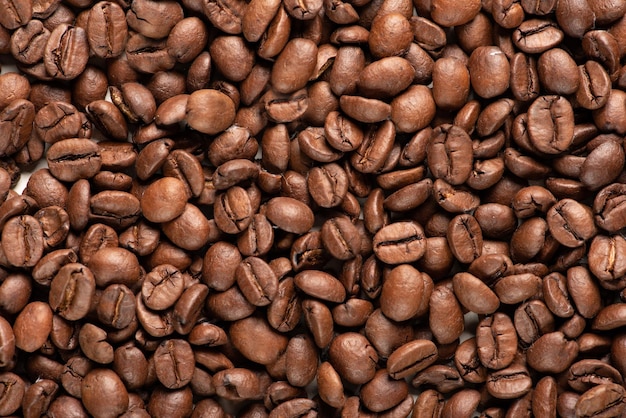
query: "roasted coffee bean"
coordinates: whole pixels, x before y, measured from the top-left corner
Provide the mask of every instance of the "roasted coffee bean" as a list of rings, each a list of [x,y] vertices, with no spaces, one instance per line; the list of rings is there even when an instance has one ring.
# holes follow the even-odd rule
[[[89,14],[88,25],[86,29],[90,48],[98,57],[105,58],[112,58],[120,55],[124,50],[128,32],[128,29],[123,9],[118,4],[110,2],[100,2],[91,8]]]
[[[581,416],[591,416],[603,413],[610,415],[623,413],[624,407],[624,401],[623,403],[624,391],[623,386],[612,383],[606,383],[593,387],[582,394],[576,403],[575,408],[576,415]]]
[[[71,26],[68,24],[61,24],[54,29],[51,33],[45,48],[43,60],[45,65],[45,69],[50,76],[63,80],[70,80],[76,78],[85,68],[89,55],[89,47],[87,35],[83,28]]]
[[[528,364],[536,370],[543,372],[550,371],[554,373],[558,373],[567,369],[571,364],[578,354],[579,349],[578,344],[574,341],[568,341],[563,334],[559,331],[545,334],[535,341],[528,350]]]
[[[365,337],[359,334],[353,333],[344,333],[333,339],[329,351],[330,362],[341,377],[351,383],[360,384],[370,381],[375,376],[375,363],[377,362],[378,356]]]
[[[568,247],[577,247],[583,244],[587,240],[593,237],[597,231],[595,226],[590,208],[581,204],[574,200],[570,199],[562,199],[553,206],[547,213],[548,226],[553,237],[562,244]]]
[[[512,321],[507,315],[500,313],[495,313],[494,315],[479,322],[476,332],[476,340],[478,357],[483,365],[488,368],[498,370],[508,367],[514,360],[517,350],[517,335]]]
[[[436,178],[441,178],[449,183],[453,185],[459,185],[466,181],[469,177],[472,167],[471,140],[465,131],[453,125],[444,125],[434,130],[431,137],[427,151],[429,168]]]
[[[286,348],[288,343],[287,337],[274,331],[269,325],[266,320],[255,317],[250,317],[234,322],[231,327],[230,332],[232,344],[247,358],[252,361],[262,364],[270,364],[276,361]],[[262,350],[259,350],[259,344],[262,340]]]
[[[41,348],[45,343],[52,328],[52,310],[48,304],[43,302],[30,302],[18,315],[13,325],[13,331],[15,346],[26,352],[33,352]],[[5,340],[10,344],[10,333]]]
[[[421,308],[420,304],[426,291],[424,281],[419,271],[407,264],[403,264],[390,271],[385,280],[380,297],[382,312],[388,317],[396,321],[402,321],[416,317]],[[410,295],[403,303],[399,295]]]
[[[574,125],[572,108],[568,101],[560,96],[541,96],[535,100],[528,110],[528,132],[532,143],[535,148],[540,151],[547,154],[558,154],[564,151],[571,145],[573,138],[573,129]]]
[[[457,216],[451,220],[448,226],[446,235],[448,243],[452,252],[459,261],[463,263],[470,263],[481,255],[483,245],[482,232],[479,224],[473,216],[464,214]]]
[[[74,182],[82,178],[91,178],[99,171],[102,165],[102,161],[98,144],[88,139],[65,139],[54,143],[49,149],[47,155],[47,160],[51,174],[62,181]]]
[[[449,344],[456,340],[462,333],[465,327],[461,307],[454,294],[452,289],[444,284],[439,284],[433,289],[430,299],[429,324],[433,333],[433,335],[440,344]]]
[[[139,201],[136,197],[129,193],[119,191],[109,190],[93,195],[89,200],[89,209],[92,219],[96,220],[109,225],[113,227],[122,229],[127,227],[134,223],[138,218],[141,211]]]
[[[274,272],[268,264],[260,258],[254,257],[248,257],[239,264],[235,273],[237,284],[248,301],[256,306],[264,306],[270,304],[276,295],[278,290],[278,280]]]
[[[306,270],[294,276],[294,285],[308,295],[324,300],[339,303],[344,301],[346,294],[345,289],[339,280],[327,273],[317,270]]]
[[[81,386],[82,400],[83,404],[89,413],[96,415],[110,416],[112,414],[120,414],[125,412],[128,407],[129,401],[128,393],[123,383],[116,373],[108,369],[94,369],[85,376]]]
[[[438,392],[445,393],[450,393],[462,387],[463,381],[455,367],[440,365],[432,365],[416,375],[411,384],[415,387],[427,386],[428,387],[434,387]]]
[[[419,224],[412,222],[397,222],[384,227],[378,231],[374,237],[373,242],[374,251],[377,257],[382,261],[391,264],[398,264],[415,261],[419,259],[423,256],[426,249],[426,243],[424,233],[422,228]]]
[[[49,298],[50,307],[57,313],[64,318],[71,321],[79,320],[87,315],[91,308],[92,300],[95,295],[95,278],[89,269],[85,266],[78,263],[71,263],[63,266],[51,282]]]
[[[212,229],[207,218],[203,214],[198,207],[188,203],[181,214],[176,218],[162,224],[163,232],[172,242],[172,243],[185,250],[196,250],[204,246],[209,241]],[[195,232],[194,236],[190,237],[182,231],[188,231],[193,229]]]
[[[218,227],[222,231],[229,234],[235,234],[244,231],[249,225],[252,219],[252,209],[250,199],[247,193],[243,188],[237,186],[229,189],[224,193],[218,196],[215,208],[215,220]]]
[[[438,354],[436,346],[432,341],[426,340],[415,340],[400,347],[391,354],[387,360],[389,375],[395,379],[401,379],[423,370],[435,362]]]
[[[456,274],[453,278],[454,293],[461,304],[466,308],[473,312],[480,314],[490,314],[496,311],[500,305],[500,301],[498,297],[485,283],[475,276],[469,273],[462,272]]]
[[[268,201],[265,210],[265,214],[270,221],[279,228],[285,231],[300,234],[307,232],[313,226],[314,220],[314,215],[311,209],[306,205],[295,199],[287,197],[277,197]]]
[[[10,102],[0,113],[0,132],[4,138],[0,142],[0,155],[6,156],[14,154],[26,144],[32,132],[33,127],[32,123],[35,116],[34,111],[34,107],[32,103],[26,100],[21,99],[17,99]]]
[[[186,341],[178,339],[169,339],[160,344],[154,354],[157,379],[166,387],[170,389],[178,389],[190,382],[193,374],[195,363],[193,352],[190,345]]]

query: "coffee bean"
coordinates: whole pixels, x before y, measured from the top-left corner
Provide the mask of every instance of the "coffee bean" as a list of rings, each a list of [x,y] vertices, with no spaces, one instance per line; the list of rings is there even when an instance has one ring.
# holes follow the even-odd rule
[[[490,314],[496,311],[501,303],[498,297],[483,281],[469,273],[457,273],[453,278],[454,293],[461,304],[466,308],[477,313]]]
[[[459,303],[454,295],[453,290],[444,285],[440,284],[435,287],[430,297],[430,302],[429,323],[435,337],[440,344],[447,344],[453,342],[460,336],[464,329],[463,317]]]
[[[515,399],[529,392],[532,382],[528,370],[523,366],[514,364],[507,368],[497,371],[488,374],[486,387],[491,395],[499,399]]]
[[[553,371],[556,373],[566,370],[571,364],[578,354],[579,349],[578,344],[574,341],[567,341],[562,332],[553,332],[545,334],[535,341],[529,349],[528,356],[528,364],[536,370],[543,371]]]
[[[106,369],[95,369],[88,373],[83,380],[82,385],[82,398],[83,404],[89,413],[96,415],[109,416],[123,413],[128,407],[129,400],[128,393],[119,377],[112,370]]]
[[[244,231],[249,225],[252,219],[252,210],[250,198],[243,188],[237,186],[229,189],[224,193],[218,196],[215,208],[215,220],[218,227],[222,231],[229,234],[235,234]]]
[[[312,227],[314,221],[314,217],[313,213],[309,207],[293,198],[283,197],[277,197],[268,201],[265,214],[272,223],[283,230],[295,233],[304,233]]]
[[[606,383],[594,387],[583,393],[576,403],[575,410],[576,414],[581,416],[590,415],[601,413],[614,414],[618,414],[625,409],[623,401],[624,391],[621,385],[610,383]]]
[[[191,379],[193,372],[195,363],[191,346],[186,341],[178,339],[170,339],[160,344],[155,353],[155,366],[157,378],[164,386],[170,389],[177,389],[186,385]]]
[[[240,263],[235,272],[237,283],[243,294],[250,303],[256,306],[264,306],[270,304],[275,297],[278,290],[278,280],[274,272],[268,264],[260,258],[254,257],[248,257]]]
[[[120,55],[124,50],[128,29],[123,9],[115,3],[109,2],[101,2],[90,9],[89,16],[89,23],[87,29],[87,36],[91,50],[98,56],[102,58],[112,58]]]
[[[446,235],[448,243],[452,252],[459,261],[463,263],[470,263],[482,254],[482,232],[479,224],[473,216],[464,214],[458,215],[449,222]]]
[[[426,249],[426,242],[422,227],[419,224],[411,222],[397,222],[381,228],[376,234],[373,241],[374,251],[377,257],[382,261],[391,264],[398,264],[415,261],[419,259],[423,256]]]
[[[537,19],[531,19],[522,23],[513,33],[512,39],[516,46],[524,52],[530,54],[543,52],[559,44],[564,36],[563,31],[553,22],[549,20]],[[559,14],[557,10],[557,16]]]
[[[54,29],[51,33],[45,48],[43,59],[47,73],[51,76],[63,80],[70,80],[76,78],[85,68],[89,55],[89,48],[87,34],[83,28],[71,26],[68,24],[61,24]]]
[[[66,139],[54,143],[48,150],[47,159],[51,174],[60,180],[72,182],[82,178],[91,178],[101,169],[102,161],[98,144],[88,139]]]
[[[15,346],[26,352],[34,352],[43,346],[52,328],[52,311],[48,304],[41,302],[29,302],[20,313],[15,320],[13,327],[13,332],[15,340]],[[10,345],[10,334],[7,333],[7,339]]]
[[[51,282],[49,300],[50,306],[54,311],[67,320],[74,321],[85,317],[91,308],[91,304],[95,294],[95,278],[89,269],[85,266],[78,263],[71,263],[63,266]]]
[[[395,379],[401,379],[423,370],[432,364],[437,360],[437,349],[434,343],[428,340],[415,340],[400,347],[391,354],[387,360],[389,375]]]
[[[581,245],[596,234],[596,228],[593,222],[590,208],[582,205],[574,200],[570,199],[562,199],[548,211],[547,219],[550,230],[555,239],[565,246],[572,247],[576,247]],[[575,217],[577,221],[569,221]]]
[[[36,218],[28,215],[11,217],[5,224],[2,233],[2,245],[7,262],[14,266],[25,267],[33,267],[41,258],[43,254],[43,230]]]
[[[356,384],[364,383],[371,380],[375,374],[375,364],[378,358],[377,354],[369,344],[366,338],[359,334],[353,333],[344,333],[333,339],[329,351],[330,362],[338,373],[342,377],[349,382]]]
[[[451,393],[461,388],[463,384],[461,377],[456,368],[450,366],[440,365],[432,365],[416,375],[411,384],[415,387],[419,387],[424,385],[434,387],[438,392],[445,393]]]
[[[483,365],[487,368],[499,370],[507,367],[513,362],[516,352],[517,344],[517,335],[512,321],[506,314],[496,313],[492,317],[488,317],[479,322],[476,333],[476,340],[478,357]]]

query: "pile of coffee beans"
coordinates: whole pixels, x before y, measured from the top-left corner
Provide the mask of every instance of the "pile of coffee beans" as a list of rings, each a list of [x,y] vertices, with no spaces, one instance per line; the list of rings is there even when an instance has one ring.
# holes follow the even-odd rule
[[[626,183],[624,140],[626,129],[626,0],[0,0],[0,177],[0,416],[47,417],[232,417],[251,418],[618,417],[626,417]],[[14,188],[24,173],[31,173],[21,195]]]

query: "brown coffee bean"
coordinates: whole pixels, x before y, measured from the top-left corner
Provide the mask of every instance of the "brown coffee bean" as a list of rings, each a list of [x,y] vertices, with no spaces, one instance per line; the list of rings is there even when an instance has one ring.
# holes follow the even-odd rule
[[[576,69],[576,63],[567,52],[559,48],[552,48],[541,55],[537,62],[538,75],[541,83],[547,91],[557,94],[565,95],[574,93],[578,90],[580,79]]]
[[[436,361],[438,356],[436,345],[432,341],[426,340],[415,340],[401,346],[392,353],[387,360],[389,375],[395,379],[401,379],[421,371],[428,367]]]
[[[89,47],[87,35],[83,28],[71,26],[68,24],[61,24],[54,29],[51,33],[45,48],[43,60],[45,65],[45,69],[50,76],[63,80],[70,80],[76,78],[85,68],[89,55]]]
[[[101,2],[91,8],[89,15],[89,23],[86,29],[90,48],[98,57],[105,58],[112,58],[120,55],[124,50],[128,29],[123,9],[115,3],[109,2]]]
[[[95,278],[89,269],[84,265],[77,263],[71,263],[63,266],[58,272],[51,283],[49,298],[50,307],[57,313],[64,318],[71,321],[79,320],[87,315],[91,308],[92,300],[95,295]]]
[[[436,178],[441,178],[453,185],[461,184],[468,179],[472,168],[471,140],[465,131],[453,125],[443,125],[433,131],[427,150],[429,168]]]
[[[97,286],[104,287],[116,283],[123,284],[132,288],[139,279],[141,272],[138,260],[136,256],[128,250],[121,248],[112,248],[109,247],[101,249],[94,253],[87,265],[94,275]]]
[[[52,311],[48,304],[43,302],[30,302],[18,315],[13,325],[13,332],[15,340],[15,347],[27,352],[33,352],[41,348],[45,343],[52,328]],[[6,340],[10,342],[10,335]]]
[[[512,366],[495,372],[489,373],[486,387],[490,394],[496,398],[501,399],[515,399],[529,392],[532,387],[532,380],[527,369],[523,366],[514,363]]]
[[[110,369],[95,369],[88,373],[83,380],[82,385],[82,402],[88,412],[94,415],[110,417],[124,413],[128,407],[129,401],[128,393],[118,375]]]
[[[593,110],[598,109],[606,104],[611,89],[611,85],[609,75],[600,63],[594,61],[588,61],[584,64],[578,66],[580,83],[576,95],[577,102],[584,108]]]
[[[568,341],[561,332],[553,332],[545,334],[535,341],[529,349],[527,359],[529,364],[532,368],[541,372],[545,372],[558,373],[567,369],[571,364],[578,354],[579,349],[578,344],[574,341]]]
[[[458,215],[449,222],[446,235],[448,243],[452,252],[459,261],[463,263],[470,263],[481,255],[483,245],[482,232],[479,224],[473,216],[464,214]]]
[[[235,117],[235,106],[231,99],[223,93],[216,90],[206,89],[194,91],[190,96],[187,103],[187,122],[189,126],[203,133],[210,134],[216,134],[225,130],[231,125]]]
[[[509,316],[501,313],[495,313],[494,315],[479,322],[476,332],[476,340],[478,357],[483,365],[488,368],[498,370],[508,367],[513,361],[517,352],[517,335],[512,321]]]
[[[261,259],[256,257],[248,257],[240,263],[235,272],[237,283],[242,292],[248,301],[256,306],[262,306],[269,305],[275,297],[278,290],[278,280],[275,274],[269,265]]]
[[[432,365],[415,376],[411,383],[415,387],[420,387],[424,385],[434,387],[438,392],[445,393],[450,393],[459,389],[463,386],[463,381],[456,368],[450,366],[440,365]]]
[[[542,301],[533,300],[524,303],[517,308],[515,312],[514,319],[515,326],[519,336],[525,343],[532,343],[543,334],[550,332],[554,330],[554,317],[546,305]]]
[[[265,320],[255,317],[250,317],[234,322],[231,326],[230,330],[231,340],[234,346],[247,358],[252,361],[262,364],[270,364],[277,360],[279,356],[287,347],[288,341],[284,335],[276,333]],[[259,341],[263,341],[262,350],[259,350]]]
[[[330,362],[341,377],[351,383],[360,384],[370,381],[375,376],[375,363],[377,362],[378,356],[365,337],[356,333],[344,333],[333,339],[329,351]]]
[[[543,52],[559,44],[563,38],[564,35],[560,28],[563,25],[558,25],[554,22],[550,20],[538,19],[529,19],[520,24],[513,33],[512,39],[516,46],[522,51],[530,54]],[[560,14],[557,9],[557,16]]]
[[[288,277],[279,282],[276,296],[268,308],[268,321],[271,326],[277,330],[282,332],[294,329],[302,313],[302,306],[299,296],[297,295],[293,279]]]
[[[408,384],[403,380],[393,380],[385,369],[380,369],[371,380],[363,385],[359,396],[366,407],[371,411],[379,412],[390,409],[400,403],[408,394]]]
[[[300,234],[307,232],[313,226],[314,216],[310,208],[301,202],[289,197],[277,197],[268,201],[265,211],[265,214],[272,223],[284,231]]]
[[[460,336],[464,329],[463,315],[461,311],[461,307],[455,297],[452,289],[444,284],[438,284],[434,289],[430,297],[430,301],[429,324],[434,336],[440,344],[448,344],[454,341]]]
[[[382,261],[391,264],[398,264],[415,261],[419,259],[423,256],[426,249],[426,242],[422,227],[418,224],[413,222],[397,222],[386,226],[379,230],[374,237],[373,242],[374,251],[377,257]]]
[[[415,317],[418,313],[420,309],[420,303],[425,291],[424,286],[424,281],[421,276],[421,273],[410,265],[405,264],[394,268],[388,275],[384,281],[380,298],[382,312],[388,317],[396,321],[403,321]]]
[[[306,270],[297,274],[294,278],[294,284],[301,290],[308,295],[324,300],[339,303],[344,301],[346,294],[345,289],[339,280],[327,273],[317,270]]]
[[[334,407],[341,407],[344,405],[346,398],[344,394],[344,391],[340,376],[330,363],[326,361],[320,364],[318,368],[317,382],[319,389],[320,398],[326,403]]]
[[[223,3],[213,2],[209,2],[199,7],[198,11],[202,11],[212,24],[224,32],[231,34],[237,34],[242,32],[242,18],[244,14],[245,5],[243,2],[235,1],[228,1]]]
[[[122,329],[130,325],[135,319],[135,297],[131,290],[126,286],[119,284],[114,284],[107,287],[103,292],[99,299],[97,309],[98,319],[103,323],[118,329]]]
[[[576,403],[575,408],[576,415],[581,416],[591,416],[603,413],[610,415],[623,413],[624,408],[624,404],[623,400],[624,394],[623,386],[612,383],[606,383],[593,387],[582,394]]]
[[[497,296],[485,283],[475,276],[469,273],[462,272],[456,274],[453,278],[454,293],[461,304],[470,311],[480,314],[492,314],[498,309],[500,302]]]
[[[178,389],[190,382],[194,369],[195,362],[191,346],[185,340],[177,339],[170,339],[161,343],[154,354],[157,379],[166,387],[170,389]]]
[[[278,93],[291,93],[303,88],[313,72],[317,56],[317,46],[310,40],[302,38],[299,38],[289,41],[277,58],[277,61],[272,71],[271,81],[274,88]]]
[[[432,74],[433,90],[433,96],[437,106],[445,109],[454,110],[459,109],[466,103],[470,89],[470,74],[468,68],[460,61],[453,58],[440,58],[435,62]]]
[[[243,188],[239,187],[232,187],[222,194],[218,196],[215,208],[215,220],[218,227],[225,233],[234,234],[245,230],[250,224],[252,217],[252,209],[249,196]]]
[[[553,237],[562,244],[568,247],[576,247],[581,245],[587,240],[593,237],[597,232],[592,216],[591,209],[571,199],[562,199],[549,210],[547,216],[548,226]]]
[[[476,93],[483,98],[492,98],[498,96],[508,89],[509,85],[510,71],[510,67],[508,59],[500,48],[491,46],[482,46],[475,49],[471,55],[468,64],[469,74],[470,72],[471,85]],[[486,72],[493,76],[486,80],[482,75]]]

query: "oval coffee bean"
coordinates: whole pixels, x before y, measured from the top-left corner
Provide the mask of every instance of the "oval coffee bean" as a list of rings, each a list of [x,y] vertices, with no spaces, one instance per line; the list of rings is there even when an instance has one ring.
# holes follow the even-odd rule
[[[387,362],[388,371],[390,376],[395,379],[402,379],[425,369],[438,360],[438,351],[436,346],[431,340],[414,340],[399,347],[388,357]]]
[[[374,237],[373,242],[374,252],[379,259],[384,262],[390,264],[398,264],[407,263],[419,260],[424,254],[426,250],[426,242],[424,232],[421,226],[414,222],[397,222],[386,226],[379,230]]]

